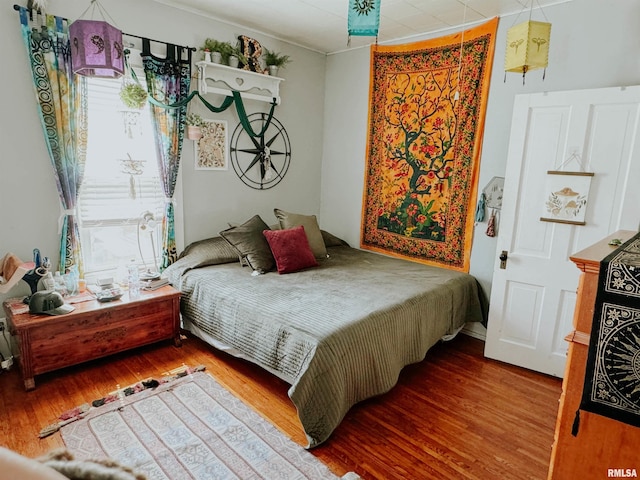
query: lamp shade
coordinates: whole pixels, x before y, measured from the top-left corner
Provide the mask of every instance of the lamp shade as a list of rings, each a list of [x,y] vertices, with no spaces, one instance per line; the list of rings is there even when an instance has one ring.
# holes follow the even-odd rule
[[[505,71],[510,72],[517,72],[525,74],[527,71],[547,67],[548,60],[551,24],[549,23],[534,21],[528,21],[511,27],[507,32],[507,43],[505,63]]]
[[[124,73],[124,58],[122,32],[105,21],[87,20],[76,20],[69,27],[71,43],[73,72],[79,75],[93,77],[118,78]]]

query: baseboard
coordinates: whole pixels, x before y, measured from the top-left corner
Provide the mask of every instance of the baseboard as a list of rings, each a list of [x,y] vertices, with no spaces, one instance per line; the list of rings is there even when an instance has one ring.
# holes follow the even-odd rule
[[[487,334],[486,328],[477,322],[473,323],[467,323],[461,331],[461,333],[465,334],[471,337],[484,341],[486,341],[486,332]]]

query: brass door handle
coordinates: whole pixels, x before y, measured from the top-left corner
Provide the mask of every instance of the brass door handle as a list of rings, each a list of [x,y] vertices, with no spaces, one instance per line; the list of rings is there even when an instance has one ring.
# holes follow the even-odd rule
[[[500,261],[500,269],[506,269],[506,264],[508,257],[508,252],[505,250],[503,250],[499,257]]]

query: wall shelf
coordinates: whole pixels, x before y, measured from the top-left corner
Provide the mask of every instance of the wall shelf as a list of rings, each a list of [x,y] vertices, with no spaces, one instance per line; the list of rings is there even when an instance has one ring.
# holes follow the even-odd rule
[[[237,91],[241,92],[243,99],[250,99],[267,102],[271,103],[275,97],[276,104],[280,104],[279,85],[284,79],[282,78],[231,67],[224,65],[202,61],[196,63],[198,70],[198,89],[201,94],[214,93],[221,94],[227,96],[232,95],[232,91]]]

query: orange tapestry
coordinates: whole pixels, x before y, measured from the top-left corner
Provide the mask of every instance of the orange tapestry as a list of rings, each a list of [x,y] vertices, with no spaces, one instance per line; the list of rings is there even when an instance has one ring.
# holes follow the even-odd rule
[[[468,272],[473,229],[479,162],[498,18],[477,27],[451,36],[404,45],[371,47],[371,71],[368,138],[361,238],[361,247],[424,263]]]

